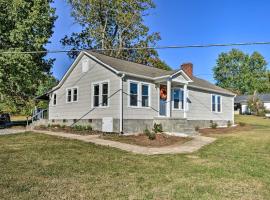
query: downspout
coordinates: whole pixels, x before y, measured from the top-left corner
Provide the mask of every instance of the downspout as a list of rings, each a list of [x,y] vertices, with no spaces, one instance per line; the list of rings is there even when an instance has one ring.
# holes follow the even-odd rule
[[[120,124],[120,133],[123,134],[123,80],[125,76],[125,74],[122,74],[120,77],[120,105],[119,103],[120,107],[120,118],[119,116]]]

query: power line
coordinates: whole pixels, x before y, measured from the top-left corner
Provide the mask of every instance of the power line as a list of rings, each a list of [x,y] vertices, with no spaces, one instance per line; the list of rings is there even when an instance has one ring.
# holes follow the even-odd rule
[[[0,51],[0,54],[30,54],[49,53],[61,53],[78,52],[90,50],[95,51],[110,51],[127,50],[131,50],[158,49],[180,49],[197,48],[201,48],[220,47],[225,47],[240,46],[244,46],[263,45],[270,45],[270,42],[247,42],[243,43],[234,43],[214,44],[210,44],[190,45],[181,45],[163,46],[143,47],[134,47],[128,48],[130,47],[116,48],[110,48],[106,49],[102,48],[92,49],[79,49],[61,50],[57,50],[37,51]]]

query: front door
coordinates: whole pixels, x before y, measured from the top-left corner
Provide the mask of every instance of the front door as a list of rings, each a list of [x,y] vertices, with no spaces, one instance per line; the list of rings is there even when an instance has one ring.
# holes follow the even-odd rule
[[[159,115],[162,116],[166,116],[167,112],[167,104],[166,106],[167,102],[166,104],[167,100],[167,89],[166,85],[160,85],[159,106]]]

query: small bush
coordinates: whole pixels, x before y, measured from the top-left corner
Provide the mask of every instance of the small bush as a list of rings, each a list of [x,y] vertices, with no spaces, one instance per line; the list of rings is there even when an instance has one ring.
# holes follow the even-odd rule
[[[149,135],[152,133],[149,131],[150,130],[146,128],[143,132],[145,135],[149,137]]]
[[[231,127],[232,125],[231,121],[227,121],[227,127]]]
[[[239,122],[239,125],[242,126],[246,126],[246,123],[242,122]]]
[[[212,123],[210,123],[210,127],[213,129],[216,129],[218,125],[216,125],[218,124],[212,121]]]
[[[195,126],[195,131],[199,131],[200,127],[199,126]]]
[[[156,133],[155,132],[151,132],[149,136],[147,137],[151,140],[155,140],[156,138]]]
[[[47,127],[50,128],[51,128],[51,124],[48,124]]]
[[[61,125],[60,127],[61,129],[65,129],[66,127],[66,125]]]
[[[163,131],[161,122],[160,124],[154,123],[154,126],[153,131],[156,133],[162,133]]]
[[[74,125],[72,128],[72,130],[77,131],[92,131],[92,127],[90,125],[86,126],[80,125]]]

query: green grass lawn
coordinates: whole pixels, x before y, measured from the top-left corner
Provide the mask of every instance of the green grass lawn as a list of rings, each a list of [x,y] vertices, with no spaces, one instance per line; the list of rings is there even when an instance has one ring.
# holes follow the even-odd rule
[[[82,142],[33,133],[29,133],[5,136],[0,136],[0,199],[257,199],[269,199],[270,195],[270,120],[249,116],[240,116],[235,119],[254,125],[250,131],[220,135],[213,135],[219,139],[214,143],[193,154],[183,155],[173,155],[151,156],[136,155],[111,148],[104,147]]]

